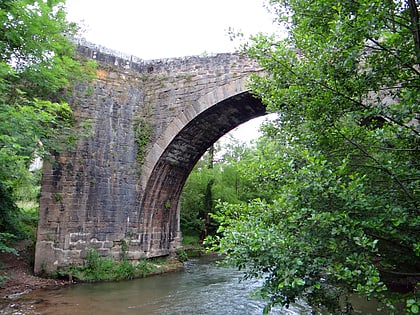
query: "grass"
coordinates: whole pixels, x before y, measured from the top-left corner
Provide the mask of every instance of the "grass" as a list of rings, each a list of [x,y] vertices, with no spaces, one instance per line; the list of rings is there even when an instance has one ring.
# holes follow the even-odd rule
[[[146,277],[146,276],[180,269],[183,266],[177,261],[169,258],[147,259],[137,261],[135,264],[124,258],[120,261],[116,261],[109,257],[105,258],[99,256],[97,250],[93,249],[89,249],[86,258],[86,262],[84,266],[74,266],[58,271],[57,277],[71,277],[81,282],[115,281]]]
[[[140,261],[136,266],[126,259],[119,261],[115,261],[111,258],[104,258],[99,256],[98,252],[94,249],[89,249],[86,258],[86,264],[83,266],[75,266],[69,267],[58,272],[58,276],[70,276],[73,278],[83,282],[109,281],[113,281],[131,279],[145,276],[150,273],[156,271],[156,266],[145,260]]]

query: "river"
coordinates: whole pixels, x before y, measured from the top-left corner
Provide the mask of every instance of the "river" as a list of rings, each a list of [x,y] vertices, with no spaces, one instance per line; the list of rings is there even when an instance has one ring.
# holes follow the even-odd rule
[[[80,284],[56,290],[37,291],[25,298],[35,313],[45,315],[68,315],[72,314],[83,315],[108,315],[125,314],[148,315],[216,315],[248,315],[261,314],[264,307],[264,302],[253,298],[249,295],[260,285],[260,280],[248,280],[239,282],[242,273],[234,269],[217,266],[215,257],[209,257],[186,261],[184,271],[128,281],[88,284]],[[270,314],[311,314],[310,308],[302,302],[291,306],[287,309],[279,307],[274,308]],[[358,310],[357,314],[379,314],[371,304],[364,304],[362,310]]]

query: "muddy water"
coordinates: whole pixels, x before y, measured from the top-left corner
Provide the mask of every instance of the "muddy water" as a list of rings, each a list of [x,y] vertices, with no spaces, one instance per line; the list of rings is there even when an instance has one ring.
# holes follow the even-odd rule
[[[92,284],[80,284],[57,290],[49,291],[39,291],[25,298],[27,305],[33,312],[26,314],[61,315],[86,315],[91,314],[112,315],[117,314],[166,315],[213,315],[217,314],[225,315],[230,314],[234,315],[261,314],[265,303],[251,297],[251,292],[261,284],[258,280],[250,280],[239,282],[241,273],[235,270],[216,266],[215,258],[209,257],[188,261],[185,265],[185,270],[181,272],[171,273],[153,277],[128,281]],[[304,303],[298,303],[286,309],[280,307],[274,308],[271,314],[311,314],[310,308]],[[358,314],[381,314],[376,312],[374,306],[361,301]]]

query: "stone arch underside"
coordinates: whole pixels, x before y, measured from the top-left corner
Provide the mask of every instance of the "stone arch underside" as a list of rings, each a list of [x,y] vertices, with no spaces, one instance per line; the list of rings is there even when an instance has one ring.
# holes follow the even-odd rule
[[[143,237],[141,241],[146,251],[155,255],[166,255],[179,237],[179,200],[181,192],[186,180],[194,166],[207,149],[221,137],[236,127],[249,120],[266,114],[265,108],[259,100],[246,91],[227,98],[210,107],[199,114],[181,129],[167,146],[155,164],[146,184],[140,208],[139,221]]]

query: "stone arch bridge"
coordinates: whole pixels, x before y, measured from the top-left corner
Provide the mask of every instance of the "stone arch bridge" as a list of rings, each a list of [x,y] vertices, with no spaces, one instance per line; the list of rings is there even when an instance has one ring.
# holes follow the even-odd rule
[[[181,239],[179,224],[179,197],[184,184],[191,170],[205,151],[222,136],[239,125],[251,119],[265,114],[265,109],[259,100],[251,96],[246,85],[249,74],[262,71],[256,63],[239,54],[220,54],[209,56],[145,61],[128,56],[123,56],[92,46],[78,46],[78,54],[98,61],[97,77],[88,84],[78,84],[69,100],[74,112],[77,122],[89,122],[89,127],[84,130],[85,136],[80,137],[74,149],[67,152],[55,153],[44,166],[35,258],[35,273],[50,273],[65,266],[83,263],[88,248],[95,248],[101,256],[120,257],[123,241],[127,246],[127,257],[134,260],[171,254],[180,243]]]

